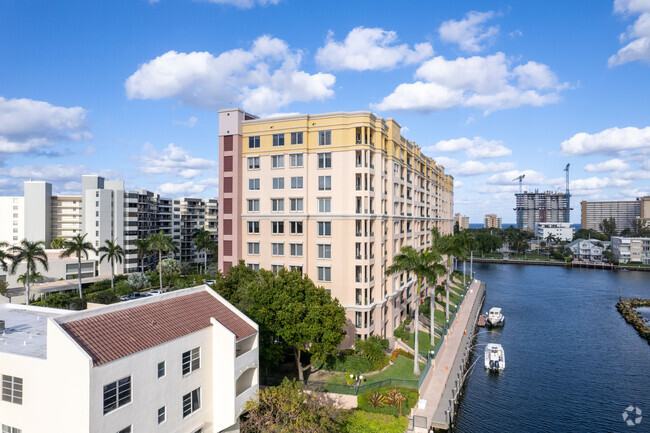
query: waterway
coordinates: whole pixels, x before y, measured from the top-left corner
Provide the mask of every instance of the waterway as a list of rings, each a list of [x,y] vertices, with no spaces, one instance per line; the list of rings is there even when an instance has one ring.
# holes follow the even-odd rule
[[[475,264],[476,277],[488,284],[484,310],[494,306],[502,307],[506,322],[504,329],[491,331],[480,330],[473,360],[479,360],[469,374],[457,417],[455,432],[472,433],[481,431],[496,432],[598,432],[639,431],[650,432],[650,347],[620,315],[615,307],[621,286],[624,298],[642,297],[650,299],[650,274],[645,272],[621,271],[496,264]],[[487,373],[483,366],[484,345],[491,342],[503,344],[506,356],[506,370],[499,375]],[[631,428],[623,422],[622,413],[630,404],[643,410],[642,423]]]

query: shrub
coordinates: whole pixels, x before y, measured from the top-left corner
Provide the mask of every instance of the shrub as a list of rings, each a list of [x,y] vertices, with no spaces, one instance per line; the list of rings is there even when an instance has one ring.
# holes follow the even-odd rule
[[[407,316],[404,321],[404,325],[409,325],[411,323],[412,319],[410,316]]]
[[[424,303],[419,306],[419,313],[424,315],[428,317],[430,314],[430,297],[426,297]]]
[[[109,279],[105,279],[105,280],[96,281],[86,289],[82,291],[87,295],[101,291],[107,290],[111,288],[111,283]]]
[[[325,368],[332,371],[351,371],[359,373],[364,373],[373,371],[372,363],[367,359],[357,354],[345,355],[340,354],[335,357],[333,361],[331,360],[326,364]]]
[[[385,355],[384,351],[388,349],[389,344],[388,340],[384,339],[377,335],[373,335],[365,340],[357,339],[355,343],[355,348],[357,352],[370,361],[375,362],[381,360]]]
[[[151,286],[151,282],[150,278],[147,274],[139,273],[135,273],[128,276],[127,282],[133,289],[138,291],[142,290]]]
[[[71,296],[68,294],[59,293],[55,293],[48,296],[42,301],[41,301],[40,305],[47,307],[54,308],[68,309],[71,301]]]
[[[400,348],[397,348],[392,352],[391,357],[391,361],[395,361],[397,357],[401,355],[410,359],[414,359],[414,355]]]
[[[88,302],[103,304],[105,305],[114,303],[119,302],[119,297],[114,293],[112,289],[94,293],[88,298]]]
[[[401,404],[402,408],[402,414],[408,414],[410,410],[418,402],[419,394],[417,389],[385,387],[374,391],[368,391],[357,396],[358,405],[358,409],[366,412],[379,413],[388,415],[399,416],[399,395],[405,397]],[[371,401],[373,392],[377,392],[382,398],[383,406],[374,407]]]
[[[128,281],[123,280],[116,283],[114,289],[116,295],[119,296],[123,296],[131,294],[134,290],[128,282]]]
[[[400,338],[406,340],[409,338],[409,334],[408,332],[404,330],[404,324],[400,324],[398,327],[398,328],[395,329],[394,334],[395,337]]]
[[[71,299],[69,304],[69,308],[73,310],[83,310],[87,308],[87,303],[86,298],[81,298],[75,297]]]

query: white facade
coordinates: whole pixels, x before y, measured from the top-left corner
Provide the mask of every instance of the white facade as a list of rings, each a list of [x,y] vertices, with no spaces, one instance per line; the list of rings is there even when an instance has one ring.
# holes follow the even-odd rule
[[[18,197],[6,196],[0,198],[0,241],[5,242],[10,245],[17,245],[25,236],[24,197]]]
[[[553,236],[561,241],[572,241],[574,233],[574,229],[570,223],[541,223],[537,222],[539,223],[535,223],[535,236],[544,239],[548,238],[549,235],[553,235]]]
[[[616,260],[621,263],[638,262],[645,264],[650,264],[650,238],[612,237],[612,251]]]
[[[258,342],[257,325],[205,285],[142,300],[131,301],[79,312],[0,304],[0,320],[5,320],[7,332],[0,335],[0,368],[5,394],[13,398],[0,400],[0,423],[24,433],[56,432],[67,433],[115,433],[129,427],[131,432],[215,433],[235,427],[246,403],[258,389]],[[123,347],[112,347],[103,355],[110,355],[112,350],[126,350],[128,355],[103,362],[97,358],[96,346],[80,344],[94,332],[104,335],[119,334],[129,335],[130,330],[152,341],[142,350],[131,350],[130,344],[138,344],[125,339]],[[157,335],[169,333],[171,323],[163,322],[174,314],[164,304],[188,308],[194,300],[205,299],[220,306],[199,319],[190,317],[176,324],[200,329],[193,332],[182,331],[178,338],[156,340]],[[102,323],[115,323],[117,312],[127,313],[126,321],[135,320],[139,307],[159,309],[166,312],[150,324],[140,324],[140,330],[102,328]],[[253,331],[249,336],[237,339],[233,330],[243,327]],[[98,324],[94,327],[86,323],[90,318]],[[182,318],[174,316],[175,322]]]
[[[578,260],[595,261],[603,261],[603,253],[611,243],[609,242],[604,242],[594,239],[583,239],[579,238],[569,244],[565,245],[565,250],[570,250],[574,259]]]

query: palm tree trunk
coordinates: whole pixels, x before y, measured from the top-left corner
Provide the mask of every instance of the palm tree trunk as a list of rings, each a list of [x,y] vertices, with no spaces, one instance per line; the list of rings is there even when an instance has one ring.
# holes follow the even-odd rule
[[[471,277],[470,281],[472,280],[473,276],[473,251],[470,251],[470,277]]]
[[[446,296],[445,313],[446,323],[448,327],[449,321],[449,303],[450,283],[450,272],[447,272],[446,289]]]
[[[431,346],[435,348],[435,323],[434,321],[435,301],[434,299],[437,281],[438,280],[434,281],[432,290],[430,294],[430,333],[431,331],[430,338]]]
[[[204,268],[203,273],[206,274],[207,274],[207,248],[204,248]]]
[[[30,296],[30,290],[29,271],[29,264],[28,264],[26,272],[26,305],[29,305],[30,299],[29,294]]]
[[[111,287],[113,290],[114,292],[114,262],[115,261],[111,260]]]
[[[414,339],[414,349],[415,353],[414,362],[413,374],[417,376],[421,375],[420,374],[419,361],[419,341],[418,337],[419,327],[419,311],[418,311],[420,295],[421,287],[421,278],[418,278],[418,288],[417,295],[415,298],[415,315],[414,324],[415,328]]]
[[[466,260],[463,260],[463,284],[465,287],[466,283]]]
[[[79,298],[82,298],[82,293],[81,274],[81,256],[79,253],[78,258],[78,282]]]
[[[162,291],[163,286],[162,285],[162,250],[159,250],[159,274],[160,290]]]

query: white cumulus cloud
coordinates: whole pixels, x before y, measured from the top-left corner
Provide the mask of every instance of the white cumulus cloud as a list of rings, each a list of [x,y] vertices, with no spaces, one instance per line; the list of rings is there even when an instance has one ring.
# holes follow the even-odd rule
[[[456,152],[464,150],[467,156],[474,159],[483,159],[500,157],[509,155],[513,152],[503,145],[501,141],[493,140],[487,140],[479,136],[471,138],[462,137],[457,139],[445,140],[440,141],[433,146],[431,150],[439,152]],[[429,147],[424,150],[429,152]]]
[[[172,182],[167,182],[158,186],[158,191],[162,194],[175,197],[192,196],[202,196],[206,195],[212,197],[216,196],[216,189],[217,183],[216,178],[207,178],[199,181],[188,181],[176,183]],[[209,192],[212,188],[214,193],[206,194],[203,193]]]
[[[630,167],[630,165],[621,159],[616,158],[610,160],[594,164],[590,164],[586,165],[584,170],[587,172],[598,172],[619,171],[628,170]]]
[[[642,61],[650,64],[650,1],[646,0],[615,0],[614,5],[614,12],[626,15],[639,15],[634,24],[628,27],[625,33],[621,34],[619,40],[628,43],[608,59],[608,66],[613,67],[634,61]]]
[[[106,169],[100,170],[92,170],[83,165],[75,164],[32,164],[34,165],[15,166],[5,169],[0,169],[0,175],[16,179],[47,181],[56,184],[68,182],[79,182],[83,174],[97,174],[104,177],[114,179],[122,179],[123,175],[119,171]]]
[[[547,65],[531,62],[511,68],[510,62],[502,52],[487,56],[460,57],[454,60],[448,60],[441,56],[425,61],[417,70],[415,74],[416,82],[399,84],[394,91],[379,103],[371,105],[379,111],[400,110],[433,111],[462,106],[479,108],[488,113],[492,111],[528,105],[533,106],[542,106],[559,101],[559,91],[567,87],[566,83],[560,84],[556,76]]]
[[[465,161],[457,167],[450,170],[451,174],[462,176],[472,176],[500,171],[514,169],[515,164],[511,162],[501,162],[497,163],[491,162],[487,163],[483,163],[479,161]]]
[[[487,183],[494,185],[514,185],[517,189],[519,183],[517,179],[521,174],[525,175],[522,184],[527,185],[539,185],[547,183],[547,180],[543,173],[532,170],[525,170],[521,171],[511,170],[506,172],[498,173],[487,178]]]
[[[650,148],[650,127],[641,128],[631,127],[627,127],[623,128],[613,127],[594,134],[590,134],[583,132],[578,133],[561,143],[562,154],[569,155],[606,154],[616,153],[627,150],[641,150]]]
[[[215,110],[231,105],[240,105],[246,110],[257,113],[269,113],[296,101],[322,100],[332,96],[335,76],[323,73],[310,74],[299,69],[303,54],[299,51],[290,49],[285,41],[265,35],[256,39],[249,50],[235,49],[215,55],[208,52],[193,52],[187,53],[170,51],[142,65],[124,82],[128,99],[153,99],[174,98],[185,104],[207,109]]]
[[[465,18],[459,21],[451,20],[443,22],[439,29],[439,33],[440,37],[443,41],[458,44],[461,49],[468,52],[479,52],[483,50],[485,46],[491,43],[499,32],[499,26],[484,27],[484,23],[495,16],[494,11],[483,12],[471,11],[466,14]]]
[[[317,50],[316,60],[321,66],[330,70],[341,70],[348,69],[360,71],[368,70],[391,69],[401,65],[417,63],[433,56],[433,49],[430,43],[417,43],[412,49],[406,44],[397,44],[398,39],[397,32],[376,28],[357,27],[350,31],[343,42],[334,40],[333,33],[329,32],[325,45]]]
[[[151,144],[147,143],[144,147],[142,156],[135,157],[140,163],[138,170],[147,174],[176,174],[184,178],[192,178],[197,176],[205,170],[211,169],[215,170],[216,162],[208,159],[194,157],[185,149],[170,142],[162,152],[157,152]]]
[[[47,102],[28,99],[6,99],[0,96],[0,152],[11,153],[22,153],[31,151],[38,148],[51,146],[58,142],[65,141],[76,141],[89,139],[93,136],[87,131],[86,110],[78,106],[70,108],[55,106]]]

